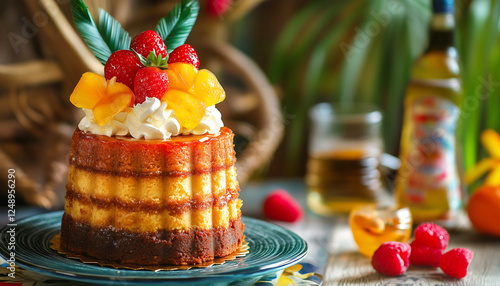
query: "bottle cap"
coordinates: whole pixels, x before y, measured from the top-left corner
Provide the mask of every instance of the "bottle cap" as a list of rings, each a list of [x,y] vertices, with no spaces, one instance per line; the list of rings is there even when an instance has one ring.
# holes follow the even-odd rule
[[[454,0],[433,0],[432,4],[434,13],[453,13],[454,11]]]

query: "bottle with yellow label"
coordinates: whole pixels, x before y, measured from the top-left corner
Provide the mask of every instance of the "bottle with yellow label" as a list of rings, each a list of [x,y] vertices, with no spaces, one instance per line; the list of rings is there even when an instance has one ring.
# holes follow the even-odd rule
[[[431,221],[447,227],[453,227],[462,208],[463,194],[459,164],[457,153],[456,128],[460,113],[460,106],[462,99],[460,76],[460,70],[456,48],[454,46],[454,5],[453,0],[433,0],[433,13],[430,29],[429,45],[425,53],[415,61],[405,99],[404,116],[400,154],[401,165],[397,175],[395,191],[398,204],[409,207],[412,213],[414,223]]]

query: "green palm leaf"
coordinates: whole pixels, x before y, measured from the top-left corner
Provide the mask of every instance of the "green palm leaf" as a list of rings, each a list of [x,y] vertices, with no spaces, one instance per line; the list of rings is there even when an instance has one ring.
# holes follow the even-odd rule
[[[297,61],[289,60],[294,58],[291,57],[292,52],[297,49],[295,45],[296,43],[304,45],[312,45],[311,41],[314,37],[313,33],[311,33],[306,29],[307,23],[316,17],[323,7],[326,1],[315,1],[302,10],[293,18],[291,20],[279,38],[275,47],[272,53],[268,74],[271,82],[275,82],[282,79],[283,75],[289,73],[289,68],[293,68],[297,63]],[[309,35],[309,41],[307,41],[297,38],[302,35]],[[313,23],[316,27],[317,23]],[[316,30],[313,26],[312,30]]]
[[[197,17],[199,9],[199,4],[197,0],[182,0],[170,13],[159,21],[155,29],[155,30],[161,37],[164,41],[167,48],[167,52],[169,53],[178,46],[184,44],[192,29]]]
[[[103,64],[105,64],[110,55],[117,50],[124,49],[128,49],[130,44],[130,35],[122,29],[121,25],[107,13],[102,10],[99,11],[100,19],[99,25],[96,24],[83,0],[73,0],[71,8],[75,25],[85,41],[99,61]]]
[[[392,126],[384,130],[384,138],[393,151],[397,150],[395,138],[399,136],[399,125],[401,113],[401,107],[412,61],[423,49],[427,36],[426,29],[430,13],[429,4],[427,0],[407,0],[403,1],[371,0],[335,1],[334,3],[317,0],[306,6],[291,21],[279,39],[273,53],[268,73],[271,81],[280,83],[284,90],[283,106],[296,116],[287,127],[287,156],[292,162],[286,166],[297,166],[297,156],[302,148],[306,129],[306,117],[308,109],[321,98],[329,97],[330,101],[343,105],[362,103],[374,103],[382,107],[385,115],[384,121]],[[383,24],[379,13],[384,13],[388,18]],[[369,34],[369,29],[374,27],[380,31]],[[399,5],[398,11],[390,10],[395,4]]]
[[[131,39],[130,35],[122,28],[121,24],[105,11],[103,9],[99,9],[99,24],[97,27],[104,40],[108,45],[111,51],[112,52],[123,49],[129,49],[130,45]]]
[[[462,108],[462,115],[459,133],[464,146],[464,167],[469,170],[478,160],[486,154],[479,143],[478,139],[482,130],[489,128],[500,130],[500,124],[498,120],[498,85],[499,80],[498,68],[500,64],[498,51],[499,43],[498,39],[500,32],[498,24],[500,19],[500,2],[487,0],[476,0],[470,5],[468,10],[464,11],[463,19],[459,22],[459,40],[460,53],[463,65],[463,80],[464,100]]]
[[[308,110],[315,103],[317,103],[320,92],[319,87],[322,74],[325,72],[327,60],[328,52],[339,46],[339,44],[345,34],[345,29],[350,26],[358,19],[362,12],[358,9],[353,9],[351,13],[346,13],[344,20],[338,23],[340,27],[323,37],[319,37],[319,30],[313,25],[311,30],[315,31],[319,41],[310,58],[305,68],[304,83],[300,91],[303,99],[299,109],[294,111],[295,117],[291,125],[288,136],[289,145],[287,148],[287,156],[291,158],[296,154],[299,154],[303,144],[304,143],[302,139],[304,130],[306,126]],[[332,6],[330,10],[327,10],[325,14],[326,18],[330,20],[340,12],[346,6]],[[305,47],[302,47],[295,53],[299,54],[295,58],[302,58],[301,54],[306,53]],[[289,81],[290,89],[293,89],[294,80]],[[295,164],[288,164],[287,168],[296,168]],[[314,24],[325,25],[328,23],[320,21]],[[358,6],[355,2],[352,7],[357,8]],[[296,69],[299,70],[302,66],[297,66]],[[288,103],[292,106],[293,102]]]

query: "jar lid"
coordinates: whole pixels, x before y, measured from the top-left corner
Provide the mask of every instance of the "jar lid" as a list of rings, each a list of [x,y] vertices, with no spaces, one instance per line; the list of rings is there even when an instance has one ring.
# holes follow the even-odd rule
[[[313,122],[317,122],[320,124],[326,124],[330,126],[330,132],[335,133],[339,136],[351,139],[359,139],[368,137],[379,136],[382,118],[381,113],[376,106],[364,104],[356,104],[349,106],[332,105],[328,103],[320,103],[312,108],[310,115]]]

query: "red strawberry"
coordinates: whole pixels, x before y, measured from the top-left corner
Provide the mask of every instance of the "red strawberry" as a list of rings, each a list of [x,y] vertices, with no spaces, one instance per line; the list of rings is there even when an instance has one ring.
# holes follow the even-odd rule
[[[136,74],[138,70],[144,67],[134,52],[127,50],[119,50],[114,52],[113,52],[106,62],[104,69],[105,78],[108,80],[116,76],[116,81],[124,84],[133,90],[134,88],[134,79]]]
[[[299,203],[285,190],[281,189],[278,189],[273,191],[269,194],[265,200],[263,209],[264,215],[270,219],[283,221],[290,222],[295,222],[299,220],[303,217],[304,213],[303,209]]]
[[[144,67],[137,72],[134,82],[134,91],[136,97],[135,104],[143,103],[146,99],[146,97],[155,97],[159,99],[164,95],[168,88],[168,83],[169,83],[167,75],[164,71],[156,67]]]
[[[223,15],[228,9],[230,6],[231,0],[207,0],[206,3],[206,10],[208,14],[213,16],[215,17],[219,17]]]
[[[187,63],[191,64],[197,68],[198,68],[200,64],[198,56],[193,47],[192,47],[188,44],[184,44],[174,49],[170,54],[168,59],[168,63],[176,63],[180,62]]]
[[[166,47],[161,37],[156,32],[151,30],[147,30],[136,36],[132,40],[130,45],[130,49],[135,51],[144,57],[147,58],[151,51],[154,51],[156,56],[161,53],[161,57],[164,58],[167,56],[167,52]]]

